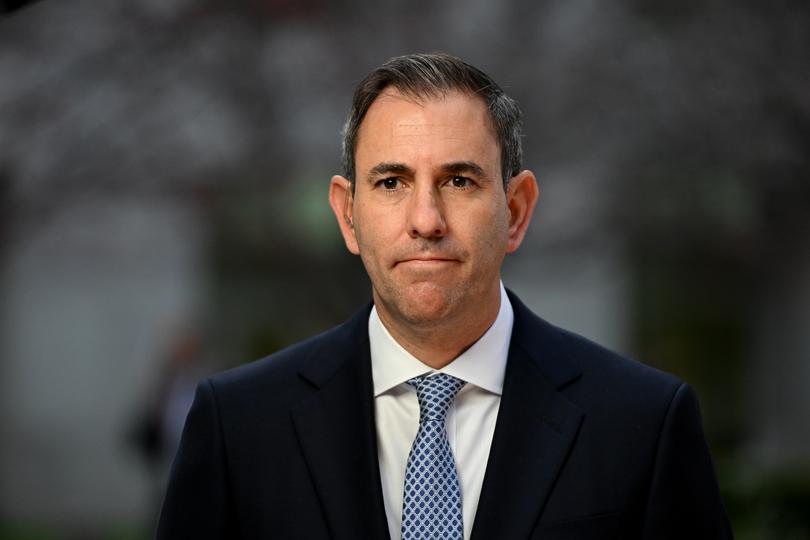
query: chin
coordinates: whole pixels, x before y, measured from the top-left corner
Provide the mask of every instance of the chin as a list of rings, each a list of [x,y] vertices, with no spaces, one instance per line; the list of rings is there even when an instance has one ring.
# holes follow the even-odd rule
[[[398,307],[404,318],[415,324],[428,323],[445,318],[454,305],[456,300],[451,290],[434,283],[418,283],[407,288],[399,298]]]

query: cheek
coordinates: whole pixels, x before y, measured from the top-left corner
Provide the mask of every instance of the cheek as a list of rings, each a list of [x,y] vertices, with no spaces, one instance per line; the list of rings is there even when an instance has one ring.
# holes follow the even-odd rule
[[[384,253],[385,242],[382,240],[376,227],[372,227],[369,231],[367,227],[356,227],[355,232],[360,256],[363,264],[369,273],[376,273],[375,270],[384,266],[384,261],[382,260]]]
[[[368,248],[383,251],[395,241],[402,230],[402,216],[398,207],[394,206],[376,207],[359,207],[355,213],[355,234],[361,246],[368,246]]]
[[[508,216],[503,212],[499,211],[489,217],[489,221],[482,222],[482,227],[489,227],[488,231],[482,233],[480,237],[481,247],[485,252],[484,256],[491,260],[500,260],[503,256],[508,248],[509,234],[509,229]]]

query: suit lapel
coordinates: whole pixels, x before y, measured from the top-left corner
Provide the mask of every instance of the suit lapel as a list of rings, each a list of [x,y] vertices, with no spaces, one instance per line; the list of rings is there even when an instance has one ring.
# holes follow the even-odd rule
[[[363,538],[389,538],[382,496],[377,453],[373,401],[373,389],[367,333],[367,308],[346,324],[340,338],[311,359],[300,375],[314,386],[314,393],[290,412],[292,417],[303,455],[307,463],[332,536],[335,540]]]
[[[575,380],[580,374],[578,367],[566,354],[553,327],[533,315],[515,296],[510,294],[515,318],[499,413],[472,533],[472,540],[495,538],[502,540],[529,538],[578,432],[584,414],[560,393],[559,389]]]

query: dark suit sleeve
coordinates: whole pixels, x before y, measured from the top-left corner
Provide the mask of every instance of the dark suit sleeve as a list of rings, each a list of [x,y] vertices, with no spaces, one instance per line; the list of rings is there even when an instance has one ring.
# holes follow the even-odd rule
[[[702,428],[697,398],[693,390],[687,384],[682,384],[675,393],[663,424],[658,443],[653,474],[648,497],[642,538],[649,540],[696,538],[711,540],[733,538],[731,527],[720,496],[715,472]]]
[[[187,417],[178,451],[173,464],[156,534],[156,540],[209,539],[235,538],[237,534],[232,529],[232,513],[226,468],[226,457],[219,414],[213,387],[209,380],[203,380],[197,387],[194,401]]]

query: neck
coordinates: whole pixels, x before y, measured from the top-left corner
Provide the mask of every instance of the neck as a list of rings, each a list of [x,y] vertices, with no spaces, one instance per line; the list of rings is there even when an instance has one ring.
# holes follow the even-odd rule
[[[393,316],[380,302],[376,302],[377,312],[382,323],[397,343],[416,358],[433,369],[439,369],[449,364],[477,341],[495,322],[500,308],[500,286],[498,286],[492,299],[484,304],[484,309],[477,306],[467,312],[433,321],[409,321]]]

